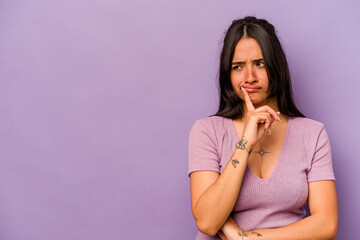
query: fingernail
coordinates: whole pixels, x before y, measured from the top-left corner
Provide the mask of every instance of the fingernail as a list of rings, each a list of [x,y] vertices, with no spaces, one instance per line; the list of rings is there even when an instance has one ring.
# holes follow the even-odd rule
[[[240,86],[241,90],[243,89],[242,85],[241,88]]]
[[[277,112],[278,115],[280,115],[280,112]]]
[[[278,116],[278,119],[280,123],[281,121],[280,116]]]

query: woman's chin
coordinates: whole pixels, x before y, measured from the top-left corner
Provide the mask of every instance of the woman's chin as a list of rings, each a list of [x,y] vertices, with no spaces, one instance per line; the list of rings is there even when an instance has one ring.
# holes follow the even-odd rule
[[[265,99],[251,98],[250,96],[251,101],[253,104],[254,106],[255,104],[258,105],[264,103],[265,103]]]
[[[257,100],[259,101],[255,100],[253,101],[252,99],[252,102],[255,108],[262,107],[260,106],[266,105],[266,101],[265,100],[263,101]]]

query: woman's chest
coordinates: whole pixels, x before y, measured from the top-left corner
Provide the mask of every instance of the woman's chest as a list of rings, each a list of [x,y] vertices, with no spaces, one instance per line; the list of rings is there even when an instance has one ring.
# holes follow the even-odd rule
[[[252,209],[261,208],[268,206],[282,206],[285,208],[301,208],[307,200],[308,194],[308,188],[307,173],[309,169],[309,157],[311,157],[308,153],[305,142],[297,140],[289,134],[284,141],[274,140],[269,144],[260,145],[254,149],[249,158],[249,162],[245,172],[241,188],[237,202],[233,211],[240,211]],[[233,146],[237,139],[233,139],[234,143],[223,146],[221,153],[221,172],[229,160],[233,151]]]
[[[283,139],[279,137],[280,138],[274,138],[267,141],[261,141],[255,146],[250,155],[248,161],[248,166],[254,174],[258,177],[262,179],[266,179],[271,175],[275,168],[279,160],[283,146]]]
[[[290,153],[287,153],[285,148],[285,151],[281,153],[276,165],[269,176],[264,179],[259,177],[249,166],[246,168],[239,196],[234,208],[234,211],[242,211],[251,209],[262,208],[280,207],[284,209],[288,209],[301,208],[306,203],[308,195],[307,166],[303,156],[294,156]]]
[[[268,135],[266,131],[253,149],[248,159],[248,166],[256,176],[262,179],[266,179],[271,175],[277,164],[282,151],[283,147],[286,143],[286,137],[289,119],[285,119],[281,124],[277,122],[272,124],[272,134]],[[241,139],[244,125],[234,123],[234,128],[239,139]]]

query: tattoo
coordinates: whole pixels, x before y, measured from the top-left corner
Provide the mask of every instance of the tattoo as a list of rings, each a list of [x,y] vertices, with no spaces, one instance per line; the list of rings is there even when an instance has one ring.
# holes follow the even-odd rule
[[[236,168],[236,164],[239,164],[239,161],[237,159],[233,159],[232,162],[233,167]]]
[[[252,151],[252,149],[248,150],[246,147],[246,145],[248,142],[246,139],[245,135],[236,145],[236,148],[239,149],[246,150],[249,154],[250,155]]]
[[[247,235],[243,230],[242,233],[238,232],[238,235],[242,238],[240,239],[244,240],[244,237],[248,237],[248,233]],[[250,233],[253,234],[257,236],[258,237],[263,237],[263,235],[257,232],[253,231]]]
[[[263,162],[263,157],[266,153],[270,153],[272,152],[267,152],[263,149],[262,142],[261,144],[261,148],[258,152],[254,152],[259,154],[261,158],[261,162]]]
[[[242,237],[241,239],[243,240],[245,238],[243,237],[248,237],[248,236],[242,229],[242,235],[239,231],[238,234],[241,238]]]
[[[262,237],[263,235],[257,232],[253,231],[251,233],[256,235],[258,237]]]

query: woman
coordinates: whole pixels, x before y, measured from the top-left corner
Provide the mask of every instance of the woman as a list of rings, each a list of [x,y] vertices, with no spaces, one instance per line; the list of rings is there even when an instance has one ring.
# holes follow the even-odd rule
[[[285,56],[273,26],[265,20],[251,17],[234,21],[226,33],[220,63],[219,79],[220,87],[220,102],[218,112],[213,116],[196,121],[190,133],[189,144],[189,171],[191,186],[191,196],[192,212],[199,230],[196,240],[211,239],[298,239],[336,239],[338,219],[337,212],[337,202],[332,165],[330,144],[323,124],[307,118],[297,109],[292,99],[290,76]],[[308,202],[311,215],[305,218],[306,212],[303,206]]]

